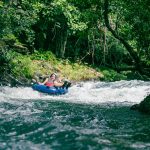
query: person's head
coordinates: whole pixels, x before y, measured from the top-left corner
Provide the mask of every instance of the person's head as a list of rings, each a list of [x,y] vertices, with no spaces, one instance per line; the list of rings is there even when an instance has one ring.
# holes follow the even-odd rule
[[[51,80],[55,80],[57,77],[58,76],[54,73],[53,72],[50,76]]]

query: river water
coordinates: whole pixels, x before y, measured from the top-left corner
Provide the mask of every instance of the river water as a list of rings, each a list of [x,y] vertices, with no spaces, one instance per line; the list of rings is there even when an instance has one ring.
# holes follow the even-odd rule
[[[51,96],[34,91],[29,87],[20,87],[16,88],[6,87],[0,87],[0,150],[102,150],[120,150],[124,149],[131,150],[142,150],[140,149],[149,150],[150,148],[150,116],[139,113],[139,112],[130,110],[130,108],[133,104],[141,102],[150,92],[150,82],[147,82],[134,80],[132,81],[102,82],[85,82],[77,84],[71,87],[68,94],[60,96]]]

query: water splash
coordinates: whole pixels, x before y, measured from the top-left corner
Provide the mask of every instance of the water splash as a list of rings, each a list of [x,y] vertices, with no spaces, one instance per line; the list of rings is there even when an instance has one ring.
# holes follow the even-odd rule
[[[32,88],[28,87],[0,87],[0,101],[7,101],[7,102],[11,100],[19,101],[28,100],[35,100],[39,99],[42,100],[61,101],[77,103],[93,103],[97,104],[98,103],[119,102],[139,103],[141,101],[150,93],[150,82],[139,81],[137,80],[133,80],[131,81],[127,81],[107,82],[82,82],[71,87],[68,94],[59,96],[52,96],[45,94],[43,94],[33,90]]]
[[[134,80],[134,81],[103,82],[82,82],[71,87],[68,94],[59,96],[52,96],[45,94],[43,94],[33,90],[29,87],[0,87],[0,149],[15,149],[13,150],[40,149],[46,150],[49,149],[62,149],[62,150],[74,148],[79,149],[141,149],[148,149],[150,144],[149,142],[150,132],[150,120],[149,116],[143,115],[129,109],[130,104],[139,103],[150,91],[150,82],[146,82]]]

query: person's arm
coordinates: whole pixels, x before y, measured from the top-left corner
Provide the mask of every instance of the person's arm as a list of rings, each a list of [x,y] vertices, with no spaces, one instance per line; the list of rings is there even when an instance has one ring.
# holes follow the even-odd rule
[[[45,85],[46,82],[48,82],[48,78],[47,78],[43,81],[45,82],[40,83],[42,82],[38,82],[38,84],[43,85]]]
[[[63,85],[64,83],[65,82],[60,82],[54,81],[54,86],[58,86],[59,87]]]

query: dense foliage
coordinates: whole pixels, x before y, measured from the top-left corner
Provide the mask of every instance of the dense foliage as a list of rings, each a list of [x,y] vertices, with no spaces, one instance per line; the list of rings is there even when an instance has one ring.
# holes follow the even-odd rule
[[[5,68],[11,61],[6,58],[6,53],[9,51],[18,51],[23,54],[28,56],[33,54],[35,50],[40,52],[51,51],[59,58],[65,58],[77,62],[86,62],[98,67],[106,66],[113,69],[117,70],[118,72],[123,71],[136,71],[143,75],[150,76],[150,23],[150,9],[148,0],[99,0],[0,0],[0,46],[1,54],[0,58],[1,64],[1,70]],[[28,63],[31,62],[27,60]]]

